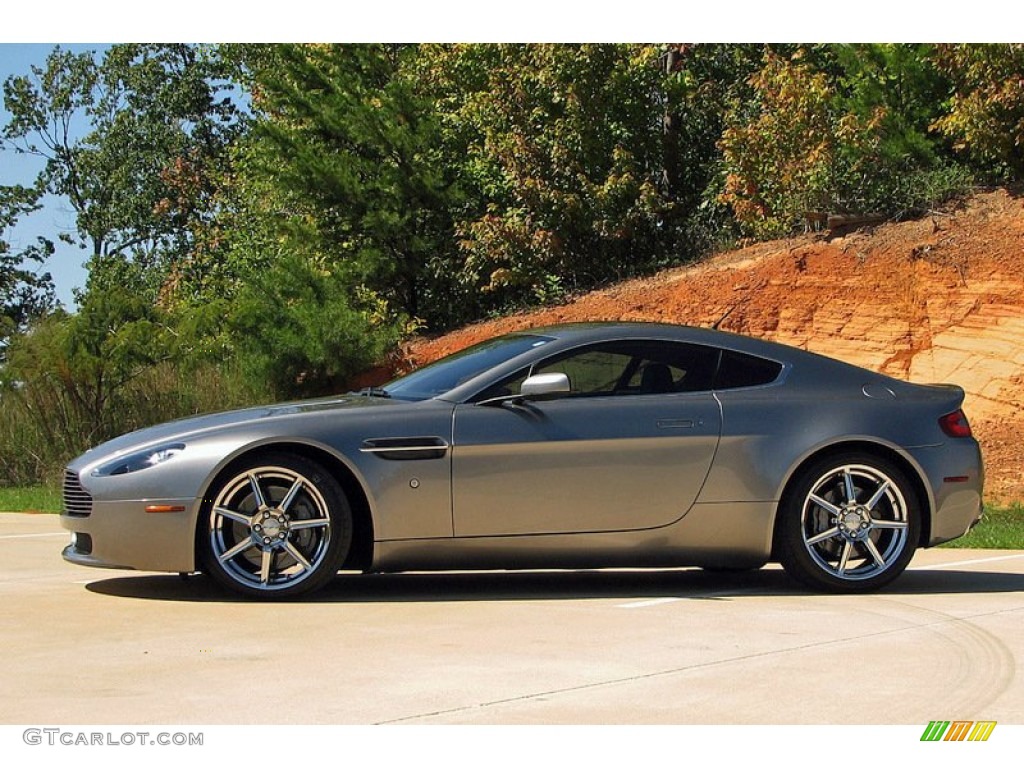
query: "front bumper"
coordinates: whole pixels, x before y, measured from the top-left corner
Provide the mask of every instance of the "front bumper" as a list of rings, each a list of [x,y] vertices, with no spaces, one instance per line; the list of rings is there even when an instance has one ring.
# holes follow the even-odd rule
[[[93,567],[175,572],[190,572],[195,570],[195,525],[198,509],[197,499],[163,499],[159,500],[94,501],[91,513],[87,516],[61,514],[61,525],[74,534],[72,542],[62,552],[64,559],[75,564]],[[185,507],[183,512],[146,513],[146,506]]]

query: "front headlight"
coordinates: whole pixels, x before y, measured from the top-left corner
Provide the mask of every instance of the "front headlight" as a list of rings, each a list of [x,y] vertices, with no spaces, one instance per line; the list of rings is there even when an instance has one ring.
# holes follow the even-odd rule
[[[155,447],[119,457],[94,469],[91,474],[98,477],[120,475],[134,472],[158,465],[172,458],[181,452],[186,446],[182,443],[175,443]]]

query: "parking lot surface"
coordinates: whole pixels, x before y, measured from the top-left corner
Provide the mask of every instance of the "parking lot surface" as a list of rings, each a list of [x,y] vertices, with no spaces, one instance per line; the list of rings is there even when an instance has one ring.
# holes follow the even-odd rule
[[[6,655],[0,723],[361,724],[923,724],[938,718],[1024,723],[1024,567],[1024,551],[920,550],[907,573],[883,592],[862,597],[810,594],[773,566],[752,573],[714,574],[698,570],[340,575],[328,588],[301,602],[266,604],[234,599],[204,577],[85,569],[65,563],[59,553],[68,540],[55,516],[0,514],[2,633]]]

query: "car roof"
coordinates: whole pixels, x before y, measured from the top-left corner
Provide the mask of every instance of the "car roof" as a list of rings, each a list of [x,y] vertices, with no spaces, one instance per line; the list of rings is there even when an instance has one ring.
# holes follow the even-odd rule
[[[645,339],[662,339],[723,347],[784,361],[789,359],[792,352],[801,353],[796,348],[764,340],[720,330],[675,324],[638,321],[608,321],[604,322],[584,322],[557,324],[520,330],[514,333],[522,335],[541,335],[573,343],[584,343],[620,339],[640,338]]]

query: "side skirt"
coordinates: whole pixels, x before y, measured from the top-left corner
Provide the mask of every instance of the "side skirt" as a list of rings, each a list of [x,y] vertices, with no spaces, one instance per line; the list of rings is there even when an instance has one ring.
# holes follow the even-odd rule
[[[714,566],[723,567],[759,567],[770,558],[775,502],[695,504],[683,518],[668,526],[647,530],[593,533],[392,540],[375,542],[373,563],[369,571],[384,572],[419,570],[458,570],[564,568]]]

